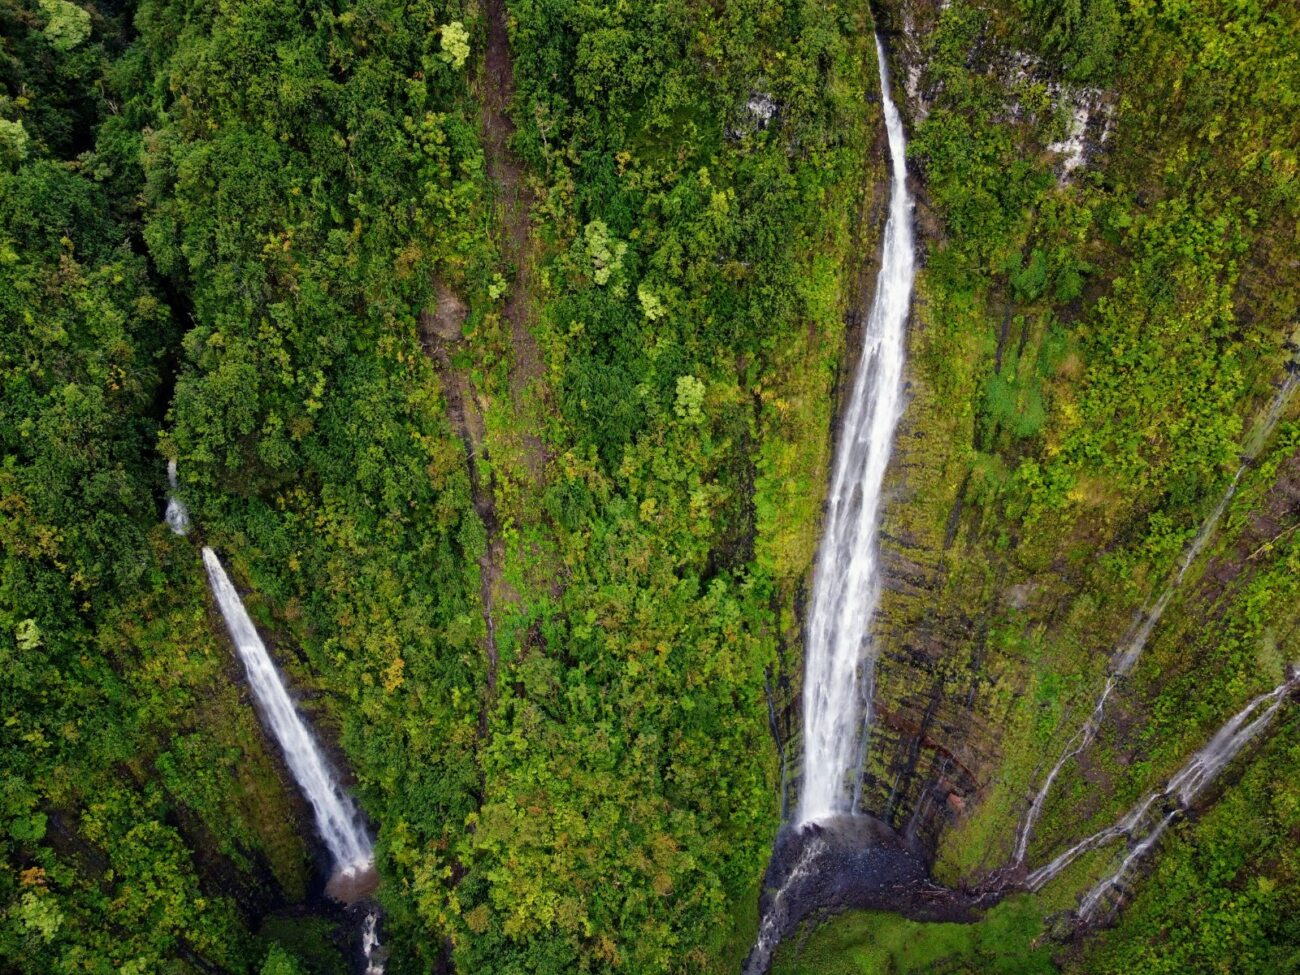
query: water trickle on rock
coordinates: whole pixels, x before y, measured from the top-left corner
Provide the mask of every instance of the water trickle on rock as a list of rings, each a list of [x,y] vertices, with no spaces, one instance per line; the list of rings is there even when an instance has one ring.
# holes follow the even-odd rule
[[[1242,462],[1222,496],[1182,555],[1174,573],[1155,599],[1144,603],[1138,611],[1112,659],[1110,673],[1094,707],[1085,723],[1067,743],[1065,750],[1054,765],[1033,797],[1018,828],[1013,858],[1014,864],[1023,864],[1034,829],[1056,779],[1067,763],[1081,754],[1091,743],[1100,729],[1106,706],[1119,681],[1131,671],[1142,654],[1156,626],[1183,583],[1191,567],[1201,555],[1235,495],[1245,471],[1251,465],[1276,424],[1300,381],[1300,374],[1290,370],[1267,409],[1242,456]]]
[[[1129,843],[1127,852],[1115,868],[1084,895],[1076,915],[1083,924],[1095,922],[1106,903],[1117,906],[1137,865],[1156,844],[1172,822],[1189,810],[1240,752],[1269,726],[1287,698],[1300,684],[1300,678],[1292,674],[1274,689],[1253,699],[1235,715],[1160,788],[1144,796],[1118,822],[1077,842],[1048,863],[1027,875],[1022,886],[1036,892],[1082,855],[1123,838]]]
[[[912,202],[906,183],[906,143],[901,119],[891,97],[885,52],[878,36],[876,41],[884,116],[891,160],[892,177],[889,212],[883,236],[883,253],[854,384],[837,443],[823,534],[816,563],[807,631],[803,701],[803,771],[798,816],[800,823],[854,810],[868,727],[876,650],[869,631],[880,591],[877,539],[883,481],[902,407],[906,328],[915,271],[912,225]]]
[[[177,463],[176,459],[169,459],[167,466],[167,475],[169,487],[168,500],[165,512],[165,521],[173,533],[182,536],[188,534],[190,527],[190,517],[187,509],[177,496],[178,485],[177,478]]]
[[[363,959],[365,964],[364,975],[383,975],[385,969],[384,964],[387,952],[382,948],[378,934],[379,913],[372,910],[366,914],[362,935],[362,947]]]

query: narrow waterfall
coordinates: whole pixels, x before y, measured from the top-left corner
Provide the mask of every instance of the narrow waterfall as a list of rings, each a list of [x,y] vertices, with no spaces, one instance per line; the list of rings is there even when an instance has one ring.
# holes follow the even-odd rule
[[[812,599],[808,614],[803,697],[803,762],[800,796],[793,830],[784,830],[769,866],[770,899],[765,894],[758,935],[745,964],[744,975],[765,975],[782,937],[837,886],[832,872],[857,873],[876,882],[876,895],[887,888],[895,898],[902,887],[924,878],[924,864],[900,848],[887,825],[856,813],[869,724],[875,653],[870,630],[880,591],[877,542],[882,486],[896,428],[901,415],[906,326],[915,270],[912,228],[912,203],[906,183],[905,137],[900,115],[891,97],[885,50],[878,34],[875,43],[892,172],[889,209],[883,236],[882,258],[850,399],[837,440],[824,527],[814,571]]]
[[[1129,837],[1141,836],[1114,871],[1097,883],[1083,898],[1077,915],[1085,923],[1095,920],[1102,906],[1112,894],[1117,900],[1124,895],[1128,879],[1137,863],[1151,850],[1174,819],[1186,812],[1244,747],[1269,726],[1289,694],[1296,690],[1297,678],[1291,676],[1269,693],[1258,696],[1229,721],[1166,785],[1160,796],[1172,800],[1173,806],[1153,825],[1148,825],[1144,834],[1137,831],[1150,804],[1137,817],[1133,817]]]
[[[892,175],[889,211],[883,238],[883,253],[852,393],[837,442],[823,535],[814,572],[812,599],[808,617],[803,698],[803,767],[798,822],[855,810],[869,725],[875,654],[870,628],[879,597],[878,535],[882,486],[897,424],[901,415],[906,326],[915,271],[912,226],[912,202],[906,183],[905,137],[900,115],[891,98],[885,51],[878,35],[876,41],[884,118],[888,136]]]
[[[177,478],[177,463],[176,459],[169,459],[167,466],[167,475],[169,488],[167,505],[165,511],[165,521],[174,534],[183,536],[187,534],[190,528],[190,517],[187,509],[177,496],[178,485]]]
[[[387,952],[381,945],[378,933],[379,912],[372,910],[366,914],[361,940],[362,954],[365,967],[362,975],[384,975],[384,964]]]
[[[1109,675],[1094,707],[1085,723],[1067,743],[1065,749],[1031,800],[1017,831],[1013,863],[1024,864],[1029,843],[1045,802],[1057,777],[1067,763],[1082,753],[1091,743],[1099,731],[1107,703],[1118,682],[1132,670],[1145,648],[1157,624],[1216,529],[1234,496],[1247,469],[1276,425],[1300,378],[1295,372],[1288,372],[1253,435],[1251,444],[1243,453],[1240,466],[1222,496],[1180,558],[1176,571],[1154,601],[1149,601],[1140,608],[1112,660]]]
[[[1236,714],[1160,788],[1146,795],[1116,823],[1076,843],[1047,864],[1030,873],[1023,883],[1028,890],[1037,891],[1083,854],[1124,837],[1130,844],[1128,851],[1114,870],[1095,885],[1083,898],[1077,915],[1082,922],[1091,922],[1109,894],[1122,895],[1125,884],[1134,867],[1154,846],[1171,823],[1190,808],[1242,749],[1268,727],[1286,699],[1300,684],[1300,679],[1294,673],[1271,691],[1254,698]]]
[[[322,751],[294,706],[286,688],[235,589],[214,551],[206,546],[201,550],[211,587],[248,676],[248,680],[267,723],[283,751],[289,769],[312,808],[318,830],[335,863],[336,873],[332,885],[339,881],[344,892],[356,891],[373,873],[373,853],[371,840],[351,799],[339,784]]]

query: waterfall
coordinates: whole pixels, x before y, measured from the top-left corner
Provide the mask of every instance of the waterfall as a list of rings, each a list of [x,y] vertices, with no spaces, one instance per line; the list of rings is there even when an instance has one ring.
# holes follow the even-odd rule
[[[339,784],[319,747],[295,707],[284,684],[236,591],[213,550],[205,545],[202,555],[213,592],[247,673],[249,683],[269,727],[282,749],[289,769],[312,808],[318,830],[335,862],[336,876],[352,882],[373,873],[373,852],[370,838],[351,799]]]
[[[902,406],[902,381],[906,325],[915,270],[911,220],[912,203],[906,184],[905,138],[900,115],[891,98],[885,50],[877,34],[875,44],[892,173],[889,210],[883,234],[882,258],[851,396],[837,440],[824,527],[814,571],[812,600],[808,615],[803,702],[803,768],[795,832],[783,834],[795,844],[793,857],[779,838],[768,878],[777,888],[761,917],[759,932],[744,966],[745,975],[764,975],[791,920],[804,916],[818,897],[818,880],[833,863],[843,867],[843,850],[832,852],[825,838],[838,822],[864,828],[877,821],[857,815],[860,772],[867,742],[875,651],[869,631],[879,594],[877,538],[883,480]],[[877,834],[868,839],[853,830],[852,850],[880,851],[884,845]],[[889,868],[875,863],[868,872],[889,877]]]
[[[1107,702],[1118,681],[1132,670],[1173,597],[1179,590],[1190,568],[1199,557],[1212,536],[1235,494],[1245,473],[1278,421],[1300,378],[1295,372],[1288,372],[1280,388],[1271,401],[1231,482],[1182,555],[1175,572],[1155,600],[1144,603],[1135,616],[1111,663],[1111,672],[1088,719],[1070,741],[1034,796],[1018,828],[1013,863],[1020,864],[1024,862],[1030,840],[1046,799],[1057,777],[1067,763],[1082,753],[1091,743],[1099,730]]]
[[[889,212],[883,236],[883,254],[853,389],[837,443],[823,535],[814,572],[812,600],[808,618],[803,704],[803,771],[798,817],[800,822],[855,810],[858,787],[849,782],[858,778],[866,744],[876,651],[869,631],[879,597],[878,532],[882,485],[902,404],[902,380],[906,324],[915,270],[911,220],[912,203],[906,184],[905,137],[901,119],[890,95],[888,70],[883,46],[876,36],[882,102],[892,168]]]
[[[1123,837],[1132,845],[1116,868],[1093,887],[1083,898],[1078,913],[1080,920],[1087,922],[1093,920],[1104,898],[1113,891],[1122,895],[1123,886],[1134,867],[1154,846],[1174,819],[1186,812],[1244,747],[1269,726],[1287,696],[1300,684],[1300,678],[1293,674],[1274,689],[1253,699],[1236,714],[1159,789],[1146,795],[1116,823],[1076,843],[1047,864],[1030,873],[1023,883],[1028,890],[1037,891],[1083,854]]]
[[[1105,898],[1113,892],[1118,898],[1123,895],[1126,883],[1135,866],[1156,843],[1173,820],[1186,812],[1244,747],[1269,726],[1286,698],[1296,687],[1297,677],[1291,676],[1272,691],[1255,698],[1226,724],[1166,785],[1159,797],[1173,799],[1173,807],[1141,836],[1115,870],[1100,881],[1084,896],[1078,911],[1079,919],[1086,923],[1094,920]],[[1135,816],[1128,834],[1131,838],[1137,835],[1136,827],[1144,818]]]
[[[167,475],[169,488],[167,505],[165,511],[165,522],[174,533],[181,536],[187,535],[190,527],[190,518],[187,508],[179,499],[177,495],[178,486],[177,481],[177,463],[176,459],[169,459],[167,466]]]
[[[363,975],[384,975],[384,963],[387,950],[382,948],[378,934],[379,913],[373,909],[366,914],[362,934],[361,943],[363,959],[365,966]]]

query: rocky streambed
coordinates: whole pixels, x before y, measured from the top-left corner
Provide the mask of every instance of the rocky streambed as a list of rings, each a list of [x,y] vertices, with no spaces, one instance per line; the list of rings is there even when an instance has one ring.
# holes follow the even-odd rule
[[[910,842],[883,821],[869,815],[843,815],[782,828],[765,876],[760,903],[760,934],[745,964],[745,975],[761,975],[768,971],[776,947],[807,919],[849,910],[887,910],[914,920],[968,922],[978,920],[978,912],[998,900],[998,894],[951,889],[932,882],[926,857],[916,842]]]

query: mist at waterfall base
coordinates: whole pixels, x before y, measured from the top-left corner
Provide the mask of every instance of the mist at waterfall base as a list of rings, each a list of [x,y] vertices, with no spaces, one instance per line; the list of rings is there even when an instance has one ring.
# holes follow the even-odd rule
[[[925,857],[884,822],[858,813],[861,769],[868,740],[876,649],[869,633],[880,595],[878,536],[883,483],[902,406],[906,327],[915,272],[911,197],[907,186],[906,143],[901,117],[891,98],[885,50],[877,35],[876,49],[891,168],[889,211],[882,239],[882,255],[854,382],[837,441],[806,626],[803,714],[803,761],[796,821],[779,834],[764,882],[759,934],[744,967],[747,975],[763,975],[779,942],[813,911],[872,908],[896,911],[919,920],[970,920],[966,897],[930,883]]]

